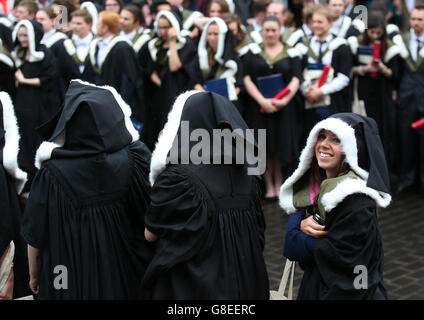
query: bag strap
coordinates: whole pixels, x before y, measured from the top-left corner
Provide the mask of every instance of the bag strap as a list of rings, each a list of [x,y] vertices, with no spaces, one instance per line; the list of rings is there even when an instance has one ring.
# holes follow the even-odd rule
[[[278,291],[279,296],[283,296],[290,276],[290,281],[288,293],[288,299],[292,301],[293,293],[294,272],[295,268],[295,262],[288,259],[287,258],[283,274]]]

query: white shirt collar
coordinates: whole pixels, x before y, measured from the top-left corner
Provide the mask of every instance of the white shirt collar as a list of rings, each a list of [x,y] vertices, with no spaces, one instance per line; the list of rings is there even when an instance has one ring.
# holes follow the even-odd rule
[[[52,35],[56,33],[56,31],[53,27],[53,29],[46,33],[44,33],[42,40],[40,42],[41,44],[45,44]]]
[[[424,42],[424,33],[422,36],[418,37],[416,35],[413,29],[411,29],[411,41],[415,41],[416,42],[418,38],[421,42]]]
[[[330,33],[326,38],[324,41],[328,44],[333,38],[333,35]],[[318,37],[315,35],[311,38],[311,42],[315,42],[319,43]]]
[[[73,34],[72,38],[75,42],[76,46],[83,46],[81,45],[88,46],[90,44],[93,38],[93,34],[90,32],[85,38],[81,38],[78,36],[79,35]]]
[[[110,36],[106,38],[99,41],[99,45],[106,46],[107,46],[114,36],[115,35],[110,35]]]
[[[127,34],[123,31],[121,29],[120,34],[120,35],[126,38],[131,41],[133,40],[137,33],[137,30],[134,29],[133,31]]]

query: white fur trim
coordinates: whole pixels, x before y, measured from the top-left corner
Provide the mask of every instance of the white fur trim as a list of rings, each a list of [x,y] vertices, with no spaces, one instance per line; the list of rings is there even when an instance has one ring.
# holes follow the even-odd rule
[[[301,58],[302,57],[302,53],[296,48],[291,48],[287,50],[287,52],[289,56],[289,57],[293,58],[297,57]]]
[[[133,45],[133,47],[136,53],[140,52],[139,51],[145,43],[151,39],[151,38],[149,34],[142,34]]]
[[[363,21],[359,19],[354,19],[352,22],[352,26],[362,34],[365,30],[365,25]]]
[[[233,60],[229,60],[225,62],[224,67],[228,68],[227,69],[220,77],[220,78],[235,77],[238,70],[238,68],[237,63]]]
[[[399,34],[400,30],[399,32],[399,27],[397,25],[393,24],[388,24],[386,27],[386,33],[388,34],[395,33]]]
[[[15,246],[13,241],[12,240],[8,246],[9,249],[4,257],[2,262],[0,266],[0,291],[3,291],[5,285],[12,271],[14,258],[15,256]],[[3,252],[0,253],[3,255]]]
[[[337,49],[342,45],[348,45],[347,40],[343,38],[339,37],[337,37],[330,41],[329,46],[329,50],[332,51],[336,50]]]
[[[181,28],[179,23],[177,19],[174,15],[174,14],[169,11],[165,10],[161,10],[158,14],[155,20],[154,25],[154,29],[156,33],[156,34],[160,35],[158,28],[158,22],[161,17],[166,18],[172,26],[176,31],[177,35],[177,41],[183,44],[187,43],[185,38],[181,36]]]
[[[400,54],[402,58],[406,59],[409,55],[407,48],[404,43],[401,35],[399,34],[393,37],[393,43],[398,46],[400,50]]]
[[[13,24],[10,20],[5,17],[0,17],[0,24],[1,24],[7,27],[7,28],[11,28]]]
[[[239,56],[241,57],[246,54],[249,50],[255,55],[260,53],[261,51],[261,50],[260,46],[256,43],[253,42],[241,48],[238,52]]]
[[[35,32],[32,23],[26,19],[19,22],[15,27],[12,34],[13,41],[15,42],[17,38],[18,31],[22,26],[26,28],[28,35],[30,56],[29,57],[29,62],[37,62],[43,60],[45,55],[43,51],[36,51]],[[19,44],[12,53],[12,57],[15,59],[16,67],[20,67],[23,63],[23,61],[17,57],[17,50],[20,46]]]
[[[201,12],[197,11],[195,11],[184,21],[183,25],[183,29],[188,30],[193,26],[194,20],[200,18],[204,17],[204,16]]]
[[[357,146],[354,129],[342,120],[335,118],[328,118],[321,121],[315,125],[309,134],[305,148],[302,150],[298,167],[295,171],[283,184],[280,189],[279,201],[280,205],[287,213],[291,213],[296,212],[292,202],[293,194],[293,186],[307,171],[310,167],[315,154],[314,150],[318,135],[321,130],[324,129],[331,131],[340,139],[342,147],[342,151],[345,156],[347,162],[352,170],[359,176],[366,181],[368,177],[368,172],[359,167],[358,162]]]
[[[217,50],[214,56],[215,60],[221,64],[223,63],[223,55],[225,47],[225,36],[228,31],[228,27],[222,19],[218,17],[214,17],[208,21],[208,23],[204,26],[198,46],[199,65],[202,70],[206,70],[209,69],[208,55],[207,50],[207,31],[211,23],[216,23],[218,27],[219,32],[218,39]]]
[[[189,97],[195,94],[201,92],[196,90],[192,90],[181,94],[178,96],[171,110],[168,115],[167,121],[163,129],[160,134],[151,158],[150,171],[149,177],[150,183],[153,186],[156,179],[159,174],[163,171],[166,166],[167,158],[168,154],[171,149],[179,128],[180,126],[180,121],[183,109],[186,102]]]
[[[3,165],[6,171],[14,178],[16,190],[20,194],[27,180],[27,174],[19,168],[18,162],[19,144],[20,137],[18,125],[14,110],[13,104],[9,95],[5,92],[0,92],[0,100],[3,107],[3,123],[5,134],[5,144],[3,150]]]
[[[12,69],[14,68],[14,62],[10,57],[3,53],[0,53],[0,62],[2,62],[8,66]]]
[[[64,33],[60,32],[56,32],[46,41],[45,46],[49,48],[55,44],[57,42],[63,39],[68,39],[68,38]]]
[[[228,93],[228,98],[230,101],[234,101],[238,100],[237,93],[236,95],[235,83],[236,81],[234,77],[225,77],[226,81]]]
[[[347,41],[351,50],[352,54],[356,55],[359,45],[358,40],[356,36],[352,36],[348,38]]]
[[[231,13],[235,13],[235,5],[233,0],[225,0],[229,7],[229,9]]]
[[[352,23],[352,21],[350,17],[344,16],[343,15],[343,19],[342,24],[337,35],[337,37],[344,38]]]
[[[401,51],[401,50],[398,45],[393,45],[387,50],[384,58],[384,62],[386,63],[390,61],[391,59],[397,55],[400,55]]]
[[[132,142],[139,140],[139,135],[137,131],[134,127],[132,123],[130,118],[131,114],[131,109],[129,105],[125,102],[116,90],[116,89],[110,86],[97,86],[91,83],[77,79],[75,79],[70,82],[78,82],[84,85],[87,85],[106,90],[110,91],[123,112],[125,121],[125,125],[132,138]],[[36,168],[40,169],[42,162],[50,159],[52,151],[56,148],[59,148],[63,146],[65,142],[65,129],[53,142],[46,141],[41,144],[36,153],[35,164]]]
[[[286,42],[286,43],[292,47],[294,47],[297,42],[305,36],[305,34],[302,29],[299,29],[297,30],[291,34],[289,38]]]
[[[99,69],[103,64],[106,59],[107,59],[108,55],[117,43],[121,42],[125,42],[130,46],[132,47],[132,43],[125,37],[121,36],[116,36],[109,42],[105,50],[104,59],[101,61],[99,61]],[[91,62],[93,66],[96,66],[96,55],[95,57],[96,52],[96,48],[98,44],[101,40],[100,38],[96,38],[91,42],[89,51],[90,57]]]
[[[375,200],[378,206],[385,208],[390,204],[391,200],[391,195],[381,192],[375,190],[366,186],[366,182],[364,180],[347,178],[338,183],[334,189],[327,193],[322,196],[321,202],[326,212],[329,212],[333,209],[348,196],[354,194],[364,194],[370,197]]]
[[[260,31],[255,30],[251,32],[250,31],[250,35],[253,40],[258,44],[262,43],[263,42],[263,38]]]
[[[69,55],[72,56],[75,54],[76,54],[76,49],[71,39],[68,39],[63,42],[63,43],[66,50]]]
[[[303,55],[307,54],[308,50],[308,47],[302,43],[299,43],[294,47]]]
[[[96,34],[97,32],[96,28],[97,28],[98,13],[97,9],[93,3],[89,1],[85,1],[87,2],[82,3],[80,7],[80,9],[84,9],[85,8],[91,16],[92,18],[92,30],[93,34]]]

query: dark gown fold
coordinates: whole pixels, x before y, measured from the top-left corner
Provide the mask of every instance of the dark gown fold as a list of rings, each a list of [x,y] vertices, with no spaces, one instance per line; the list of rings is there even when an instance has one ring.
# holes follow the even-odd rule
[[[34,181],[26,209],[21,232],[28,244],[41,250],[37,260],[40,283],[39,299],[134,299],[139,297],[141,278],[150,259],[151,245],[147,243],[143,236],[144,224],[144,213],[149,203],[148,168],[150,160],[150,153],[144,145],[138,141],[116,152],[99,154],[80,158],[51,159],[43,164]],[[56,265],[66,266],[68,281],[68,290],[55,290],[54,281],[56,276],[53,272]]]
[[[143,282],[143,289],[154,299],[268,299],[269,295],[268,277],[263,256],[265,222],[260,203],[259,187],[254,176],[246,176],[243,167],[200,165],[180,165],[166,168],[158,177],[152,189],[151,205],[146,214],[146,227],[152,232],[159,236],[155,255],[147,269]]]

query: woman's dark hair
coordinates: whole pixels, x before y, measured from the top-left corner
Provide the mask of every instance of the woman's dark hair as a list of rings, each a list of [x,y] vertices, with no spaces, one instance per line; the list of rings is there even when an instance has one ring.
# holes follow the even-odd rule
[[[236,38],[237,38],[237,44],[236,48],[238,49],[242,44],[243,39],[245,36],[247,32],[246,32],[245,28],[242,27],[242,23],[238,15],[230,13],[223,13],[221,17],[227,25],[228,25],[233,22],[235,22],[237,24],[238,34]]]
[[[266,22],[270,21],[277,22],[280,27],[281,27],[281,23],[279,19],[277,17],[273,16],[268,16],[264,18],[262,23],[262,27]]]
[[[363,34],[363,38],[361,44],[366,46],[370,45],[371,41],[371,40],[368,35],[367,30],[379,27],[381,27],[383,31],[383,33],[380,39],[381,43],[381,47],[380,52],[381,57],[385,57],[384,56],[387,50],[387,39],[388,39],[386,31],[386,23],[383,14],[379,11],[370,11],[368,15],[368,23],[367,28],[368,28]]]
[[[122,8],[122,10],[124,10],[129,11],[133,16],[135,21],[136,21],[142,26],[146,25],[145,24],[144,16],[143,15],[140,8],[137,5],[133,4],[129,4]]]

